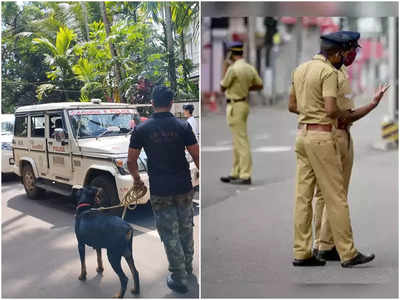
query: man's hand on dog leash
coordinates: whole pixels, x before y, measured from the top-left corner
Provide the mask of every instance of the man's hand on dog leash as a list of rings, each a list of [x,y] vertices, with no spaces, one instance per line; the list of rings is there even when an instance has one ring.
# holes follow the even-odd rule
[[[144,182],[141,180],[140,175],[138,178],[134,178],[134,187],[135,189],[140,188],[143,186],[144,186]]]

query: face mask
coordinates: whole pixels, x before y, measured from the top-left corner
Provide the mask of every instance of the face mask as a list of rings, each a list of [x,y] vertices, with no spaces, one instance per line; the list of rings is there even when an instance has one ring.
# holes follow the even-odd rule
[[[344,60],[344,65],[347,66],[351,65],[354,61],[356,57],[357,53],[356,50],[354,50],[350,51],[347,55]]]
[[[341,59],[340,62],[333,64],[333,65],[336,69],[340,69],[341,67],[344,63],[345,57],[341,54],[343,53],[339,53],[336,55],[340,55]]]

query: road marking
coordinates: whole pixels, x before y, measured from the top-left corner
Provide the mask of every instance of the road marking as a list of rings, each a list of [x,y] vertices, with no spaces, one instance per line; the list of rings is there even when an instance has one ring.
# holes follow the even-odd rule
[[[202,152],[215,152],[228,151],[232,150],[232,146],[202,146],[201,149]]]
[[[133,224],[130,225],[133,227],[133,228],[146,234],[148,234],[154,237],[159,238],[159,236],[157,230],[151,230],[147,228],[143,227],[139,225]]]
[[[291,151],[292,148],[289,146],[261,146],[263,147],[259,147],[252,149],[252,152],[259,152],[263,153],[268,152],[284,152]],[[203,152],[217,152],[230,151],[232,150],[232,146],[203,146],[201,150]]]
[[[291,150],[291,147],[289,146],[266,146],[262,147],[259,147],[254,149],[252,152],[286,152]]]

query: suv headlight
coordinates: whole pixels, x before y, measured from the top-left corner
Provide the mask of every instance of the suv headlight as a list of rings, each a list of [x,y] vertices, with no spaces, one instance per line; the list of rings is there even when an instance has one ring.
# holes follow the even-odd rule
[[[130,173],[127,166],[127,158],[122,158],[118,159],[115,159],[114,162],[121,175],[130,175]],[[139,158],[137,162],[138,164],[139,172],[144,171],[146,171],[145,167],[140,159]]]
[[[11,151],[12,151],[12,144],[7,142],[2,142],[2,150]]]

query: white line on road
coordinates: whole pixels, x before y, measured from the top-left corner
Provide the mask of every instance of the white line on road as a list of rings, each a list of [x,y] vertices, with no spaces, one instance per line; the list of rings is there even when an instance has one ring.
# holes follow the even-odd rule
[[[284,152],[291,151],[292,148],[289,146],[261,146],[263,147],[259,147],[252,149],[252,152],[262,153],[269,152]],[[203,152],[216,152],[231,151],[233,147],[229,146],[203,146],[201,150]]]
[[[291,147],[289,146],[266,146],[262,147],[259,147],[254,149],[252,152],[286,152],[291,150]]]
[[[154,237],[159,238],[159,236],[157,232],[157,230],[151,230],[147,228],[143,227],[139,225],[133,224],[130,225],[133,227],[133,228],[146,234],[148,234]]]
[[[232,146],[202,146],[201,149],[202,152],[215,152],[228,151],[232,150]]]

